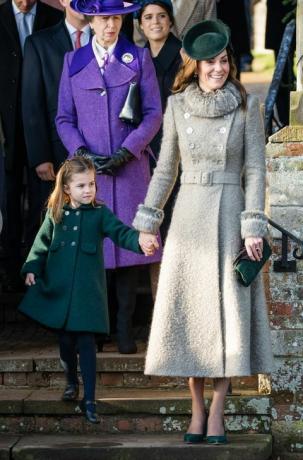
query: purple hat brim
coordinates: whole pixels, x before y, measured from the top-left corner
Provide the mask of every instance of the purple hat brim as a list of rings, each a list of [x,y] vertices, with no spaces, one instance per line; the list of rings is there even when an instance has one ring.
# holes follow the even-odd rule
[[[72,1],[70,4],[71,8],[78,13],[83,14],[87,16],[107,16],[118,15],[122,15],[130,13],[137,11],[141,9],[141,5],[135,5],[127,2],[123,2],[124,6],[123,8],[111,8],[103,11],[90,13],[85,11],[85,9],[83,9],[83,10],[78,7],[77,2]],[[126,5],[130,5],[131,6],[126,6]]]

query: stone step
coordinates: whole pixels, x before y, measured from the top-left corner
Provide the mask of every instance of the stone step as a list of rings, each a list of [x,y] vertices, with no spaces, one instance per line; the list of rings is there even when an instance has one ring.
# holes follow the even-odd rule
[[[101,460],[143,460],[185,460],[241,460],[269,460],[272,452],[272,437],[268,435],[229,435],[229,444],[220,446],[212,446],[205,443],[198,445],[185,445],[182,441],[182,435],[169,434],[171,435],[122,435],[104,436],[71,435],[67,436],[57,435],[35,435],[18,438],[0,438],[0,459],[21,460]],[[1,452],[7,453],[7,457],[1,456]]]
[[[91,433],[105,432],[109,433],[122,432],[177,432],[186,430],[189,422],[191,411],[191,402],[189,392],[185,390],[108,389],[97,393],[97,410],[101,418],[101,425],[89,425],[85,419],[77,410],[77,402],[64,402],[60,400],[62,392],[51,390],[0,390],[0,432],[15,433],[29,433],[40,432],[47,433],[66,432]],[[270,432],[271,422],[271,401],[269,397],[256,394],[244,394],[227,397],[225,411],[226,429],[231,432],[245,432],[266,433]],[[206,393],[206,406],[210,405],[210,393]]]
[[[2,385],[7,388],[15,387],[44,388],[63,388],[65,385],[65,379],[58,355],[57,351],[53,345],[48,345],[46,350],[36,349],[32,349],[27,352],[20,353],[19,351],[4,352],[0,352],[0,389]],[[122,355],[116,352],[111,351],[97,354],[97,386],[135,388],[172,388],[176,387],[183,388],[187,388],[188,382],[186,378],[177,378],[150,376],[144,376],[145,344],[141,343],[138,346],[142,351],[134,355]],[[241,377],[232,379],[232,384],[235,391],[250,390],[257,390],[258,386],[258,379],[256,375],[251,377]],[[212,387],[212,380],[206,380],[206,387]],[[108,348],[113,347],[112,343]]]

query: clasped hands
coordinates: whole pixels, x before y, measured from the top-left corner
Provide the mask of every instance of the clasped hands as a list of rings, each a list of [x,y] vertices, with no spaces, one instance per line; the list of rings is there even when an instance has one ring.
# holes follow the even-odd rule
[[[156,235],[150,234],[151,233],[140,232],[139,237],[139,244],[145,256],[150,256],[154,255],[155,251],[159,248],[159,244]]]
[[[103,174],[112,176],[116,175],[120,167],[123,166],[132,160],[134,156],[129,150],[124,147],[119,148],[112,156],[97,155],[91,152],[87,147],[81,147],[76,150],[75,155],[82,156],[89,159],[93,162],[96,172],[99,175]]]

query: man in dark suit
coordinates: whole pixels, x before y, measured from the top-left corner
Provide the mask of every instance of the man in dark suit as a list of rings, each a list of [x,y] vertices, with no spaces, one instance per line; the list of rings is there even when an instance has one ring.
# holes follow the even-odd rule
[[[6,265],[10,279],[16,281],[21,261],[21,242],[23,230],[22,215],[22,203],[24,168],[26,164],[26,152],[23,131],[23,127],[21,111],[21,74],[23,55],[23,46],[25,38],[34,31],[49,27],[57,23],[62,17],[62,12],[42,3],[38,0],[8,0],[0,6],[0,116],[2,120],[5,140],[5,153],[6,204],[3,235],[3,244],[7,258]]]
[[[33,240],[39,226],[41,214],[48,196],[52,189],[56,172],[61,163],[65,160],[67,153],[57,133],[55,125],[55,118],[57,111],[58,90],[63,66],[63,61],[65,53],[88,43],[90,39],[90,28],[84,16],[74,11],[70,6],[70,0],[59,0],[65,11],[65,18],[53,27],[38,32],[28,37],[25,41],[22,86],[22,106],[25,137],[29,167],[29,195],[33,212],[29,230]]]
[[[288,4],[284,4],[283,0],[267,0],[267,11],[265,37],[265,48],[274,50],[275,60],[277,60],[278,55],[285,28],[289,20],[294,17],[289,15],[294,8],[294,6],[289,2]],[[283,126],[288,125],[289,123],[289,107],[290,91],[295,90],[295,75],[293,69],[296,38],[296,34],[294,34],[280,84],[276,100],[276,106],[279,119]],[[288,21],[284,20],[288,17]]]

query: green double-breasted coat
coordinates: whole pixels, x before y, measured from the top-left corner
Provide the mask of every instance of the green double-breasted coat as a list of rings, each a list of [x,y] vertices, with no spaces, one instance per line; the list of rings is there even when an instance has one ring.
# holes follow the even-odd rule
[[[103,238],[108,237],[116,244],[124,248],[142,254],[138,241],[138,232],[125,225],[104,205],[81,205],[77,210],[65,205],[61,222],[56,225],[48,212],[37,235],[32,248],[22,270],[22,274],[31,273],[36,274],[36,284],[29,287],[19,307],[20,311],[46,326],[57,329],[63,328],[70,331],[80,331],[101,333],[109,331],[109,325],[105,274],[103,256]]]

